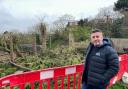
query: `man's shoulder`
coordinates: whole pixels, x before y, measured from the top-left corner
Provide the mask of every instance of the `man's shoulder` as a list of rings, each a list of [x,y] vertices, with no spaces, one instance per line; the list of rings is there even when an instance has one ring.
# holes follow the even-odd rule
[[[106,52],[108,53],[112,53],[110,52],[114,53],[112,52],[116,53],[116,50],[111,46],[105,46]]]
[[[114,49],[112,46],[106,45],[105,48],[108,49]]]

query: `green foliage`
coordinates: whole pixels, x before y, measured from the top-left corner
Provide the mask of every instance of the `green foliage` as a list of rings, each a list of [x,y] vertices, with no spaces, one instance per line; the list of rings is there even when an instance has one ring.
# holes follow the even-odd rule
[[[35,34],[37,33],[20,33],[18,34],[17,34],[19,38],[19,44],[32,44],[33,43],[35,39]]]
[[[107,23],[103,22],[103,23],[99,21],[98,24],[97,22],[95,27],[102,30],[104,34],[104,36],[111,37],[111,33],[112,23],[106,22]]]
[[[16,72],[16,68],[10,67],[12,68],[8,68],[4,69],[7,70],[3,72],[8,75],[14,73],[15,70]]]
[[[81,19],[78,23],[79,26],[84,26],[84,22],[85,23],[83,19]]]
[[[0,63],[0,67],[2,70],[0,72],[0,77],[2,77],[6,75],[8,75],[13,73],[18,69],[8,64]]]
[[[49,37],[47,43],[47,47],[49,48],[53,48],[63,45],[68,45],[68,34],[66,30],[63,30],[59,31],[61,30],[57,30],[53,33],[55,34],[49,35]]]
[[[78,26],[77,31],[73,34],[75,34],[75,38],[78,42],[82,41],[86,41],[88,38],[89,40],[91,29],[90,27],[83,26],[85,27]]]
[[[68,46],[69,42],[69,33],[72,33],[74,37],[74,41],[80,42],[83,41],[87,41],[85,40],[89,39],[90,35],[89,37],[91,29],[91,28],[87,26],[67,26],[65,29],[61,30],[57,30],[53,33],[55,34],[50,35],[49,39],[48,37],[47,46],[48,48],[52,48],[59,47],[63,45]]]
[[[88,21],[88,19],[81,19],[78,21],[78,25],[82,27],[87,25]]]
[[[123,83],[124,82],[120,81],[118,82],[109,89],[128,89],[128,85]]]
[[[97,25],[94,27],[101,29],[103,31],[104,35],[105,36],[113,38],[122,38],[127,36],[122,34],[124,34],[124,32],[122,28],[121,28],[123,23],[123,19],[118,18],[118,19],[112,21],[114,22],[105,22],[103,23],[99,22],[95,24]]]
[[[115,10],[119,10],[123,9],[123,10],[127,9],[128,11],[128,0],[118,0],[115,4]]]
[[[44,60],[44,62],[45,66],[49,67],[53,67],[58,66],[56,67],[60,66],[69,65],[81,63],[81,59],[82,55],[76,52],[75,49],[69,48],[65,48],[61,47],[63,48],[58,48],[45,52],[45,54],[41,55],[40,55],[42,59],[48,58],[46,59],[48,60]],[[47,55],[47,57],[44,57],[44,55]]]
[[[36,44],[40,45],[41,44],[40,39],[40,38],[39,34],[35,34],[36,40]]]
[[[124,36],[122,34],[123,32],[121,28],[121,27],[123,20],[122,19],[118,19],[114,21],[112,26],[111,29],[111,37],[114,38],[122,38]]]
[[[77,64],[81,63],[82,58],[82,54],[78,53],[75,49],[69,48],[58,48],[51,50],[47,50],[43,53],[35,56],[26,56],[17,58],[15,61],[17,64],[21,65],[34,70],[41,69],[45,68],[58,67],[66,65],[70,65]]]
[[[89,39],[90,35],[89,37],[91,30],[91,28],[86,26],[71,26],[67,28],[72,30],[70,31],[73,33],[75,41],[79,42],[82,41],[87,41],[85,40]]]

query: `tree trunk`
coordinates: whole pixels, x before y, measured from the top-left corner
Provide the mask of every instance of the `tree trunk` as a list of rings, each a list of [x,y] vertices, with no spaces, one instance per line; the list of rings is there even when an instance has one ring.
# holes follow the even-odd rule
[[[73,29],[69,28],[69,47],[74,47],[74,39],[73,32],[71,30]]]
[[[11,60],[14,60],[16,55],[15,56],[13,45],[13,41],[11,33],[10,36],[10,54]]]
[[[40,26],[40,30],[42,43],[42,47],[43,53],[46,49],[46,25],[43,23],[41,23]]]

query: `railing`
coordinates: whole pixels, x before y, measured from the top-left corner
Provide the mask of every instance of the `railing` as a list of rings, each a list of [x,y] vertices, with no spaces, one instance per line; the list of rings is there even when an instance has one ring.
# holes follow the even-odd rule
[[[83,64],[77,64],[79,65],[66,66],[62,67],[52,68],[40,70],[33,71],[21,73],[22,74],[13,74],[0,78],[0,89],[2,88],[13,89],[71,89],[81,89],[81,80],[83,69]],[[116,83],[117,81],[121,79],[124,72],[128,72],[128,54],[124,54],[119,56],[120,65],[120,69],[118,73],[115,77],[111,79],[109,86],[109,87]]]

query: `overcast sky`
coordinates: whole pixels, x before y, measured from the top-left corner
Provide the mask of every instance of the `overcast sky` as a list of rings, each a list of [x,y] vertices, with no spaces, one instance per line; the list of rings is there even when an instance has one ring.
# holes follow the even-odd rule
[[[12,30],[19,29],[19,31],[23,31],[23,32],[27,30],[27,29],[31,27],[36,23],[37,23],[38,18],[45,16],[46,16],[48,20],[52,20],[52,21],[56,18],[65,14],[69,14],[73,16],[77,19],[84,18],[92,16],[95,16],[98,12],[100,8],[107,7],[115,4],[113,3],[118,1],[116,0],[0,0],[0,29],[1,31],[6,30]]]

